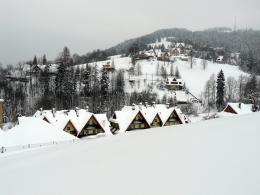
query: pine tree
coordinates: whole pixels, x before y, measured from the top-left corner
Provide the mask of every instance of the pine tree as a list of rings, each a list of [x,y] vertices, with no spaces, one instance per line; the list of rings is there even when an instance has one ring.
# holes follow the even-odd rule
[[[245,90],[245,97],[248,97],[249,95],[257,90],[257,81],[256,76],[254,73],[250,78],[246,85]]]
[[[100,103],[100,90],[99,73],[97,68],[97,64],[96,63],[94,67],[93,68],[92,73],[91,84],[92,82],[91,87],[92,85],[91,91],[92,89],[91,98],[92,106],[92,110],[94,113],[98,113],[101,112],[101,108],[102,110]]]
[[[37,65],[39,63],[37,61],[37,57],[35,55],[32,63],[33,65]]]
[[[225,104],[224,100],[225,86],[225,79],[223,71],[221,70],[218,75],[217,78],[217,89],[216,104],[218,111],[220,111],[224,108]]]
[[[45,53],[43,56],[42,63],[43,65],[47,65],[47,59]]]
[[[82,81],[84,85],[83,92],[85,96],[89,96],[90,95],[91,87],[91,69],[89,65],[87,65],[83,73],[83,76]]]
[[[64,47],[63,51],[60,55],[60,61],[67,67],[71,66],[72,64],[73,66],[73,61],[70,54],[70,49],[69,51],[68,47]]]
[[[74,72],[73,68],[67,68],[64,75],[63,88],[62,94],[62,98],[63,108],[65,108],[67,109],[72,107],[74,102],[75,91],[73,79]]]
[[[109,80],[107,72],[103,67],[102,71],[101,80],[100,79],[101,89],[101,107],[102,111],[107,111],[106,109],[108,106],[108,96],[109,90],[108,92],[109,84]]]

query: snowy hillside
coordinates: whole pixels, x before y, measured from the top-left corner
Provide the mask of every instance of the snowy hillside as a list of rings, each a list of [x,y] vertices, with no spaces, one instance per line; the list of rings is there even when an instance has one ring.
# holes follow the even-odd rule
[[[122,69],[125,70],[125,86],[126,92],[141,91],[148,88],[149,83],[152,87],[153,92],[158,93],[159,97],[161,97],[169,92],[165,89],[158,89],[158,85],[163,82],[162,77],[156,75],[157,70],[158,66],[161,67],[165,67],[169,75],[171,67],[171,63],[173,63],[173,67],[175,70],[177,66],[181,76],[185,83],[187,88],[189,89],[191,93],[198,97],[204,89],[206,81],[209,80],[210,76],[213,74],[217,75],[222,68],[226,78],[230,76],[234,77],[236,80],[241,75],[249,75],[242,71],[236,66],[225,64],[220,64],[209,61],[208,60],[206,69],[204,71],[201,63],[201,59],[195,59],[195,63],[192,69],[190,67],[190,63],[187,61],[178,60],[174,62],[164,62],[156,60],[142,60],[136,62],[136,67],[140,65],[141,69],[142,75],[138,76],[130,76],[127,71],[132,65],[130,57],[124,57],[116,56],[112,57],[116,70]],[[102,61],[95,63],[90,64],[92,65],[97,64],[97,66],[100,70],[104,64],[111,63],[111,59],[106,61]],[[129,80],[134,80],[134,84],[130,84]],[[182,93],[178,92],[176,93],[180,93],[180,96],[186,96]],[[87,65],[79,65],[81,68]]]
[[[152,194],[156,195],[160,194],[167,195],[177,194],[188,195],[209,195],[229,194],[242,195],[246,194],[255,195],[260,194],[260,188],[259,184],[260,178],[260,145],[259,141],[260,135],[259,113],[207,121],[192,124],[138,131],[112,137],[108,137],[96,140],[79,142],[77,143],[25,152],[14,155],[0,155],[0,194],[11,195],[28,195],[43,194],[54,195],[58,194],[67,195],[75,194],[80,195],[90,194],[137,195]]]

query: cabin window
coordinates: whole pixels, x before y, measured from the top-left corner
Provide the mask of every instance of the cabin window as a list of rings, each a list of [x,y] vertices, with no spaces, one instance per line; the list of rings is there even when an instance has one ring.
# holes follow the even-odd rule
[[[69,132],[71,130],[69,126],[68,125],[67,129]]]

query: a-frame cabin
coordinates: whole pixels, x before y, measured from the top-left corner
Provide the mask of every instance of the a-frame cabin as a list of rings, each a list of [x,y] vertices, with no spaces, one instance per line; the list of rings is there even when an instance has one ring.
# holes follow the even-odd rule
[[[71,121],[69,120],[65,126],[63,130],[68,133],[73,134],[71,135],[77,136],[78,133],[77,130]]]
[[[165,126],[170,126],[179,124],[183,124],[180,118],[175,109],[173,111],[168,118],[164,125]]]
[[[151,124],[151,128],[160,127],[164,124],[163,123],[161,119],[161,118],[158,113],[157,113],[153,120]]]
[[[45,115],[43,118],[44,122],[45,121],[49,123],[51,123],[49,121],[46,117]]]
[[[139,111],[131,122],[129,126],[126,131],[128,131],[140,129],[145,129],[150,128],[150,126],[145,118],[141,112]]]
[[[225,107],[227,108],[224,109],[224,112],[232,113],[233,114],[237,114],[237,112],[229,105]]]
[[[105,133],[105,131],[98,121],[94,115],[92,115],[85,125],[81,131],[78,136],[80,138],[93,135],[96,135],[100,133]]]

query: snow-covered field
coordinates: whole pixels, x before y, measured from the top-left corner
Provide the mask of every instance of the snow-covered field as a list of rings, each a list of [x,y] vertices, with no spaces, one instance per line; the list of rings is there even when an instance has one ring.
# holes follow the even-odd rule
[[[260,125],[259,121],[260,113],[230,117],[184,125],[136,131],[116,136],[110,136],[99,139],[79,142],[60,146],[29,151],[16,154],[0,154],[0,194],[7,195],[36,195],[41,194],[52,195],[63,194],[61,195],[84,194],[143,195],[173,194],[192,195],[224,194],[229,195],[260,194]]]
[[[78,140],[78,138],[67,133],[61,130],[56,128],[52,125],[44,121],[44,120],[32,117],[20,117],[19,120],[19,125],[16,126],[10,130],[6,132],[0,130],[0,147],[4,146],[9,151],[8,147],[14,147],[15,151],[16,147],[19,149],[25,148],[25,146],[31,147],[32,146],[38,144],[46,145],[47,144],[59,142]],[[14,149],[9,149],[12,151]]]

